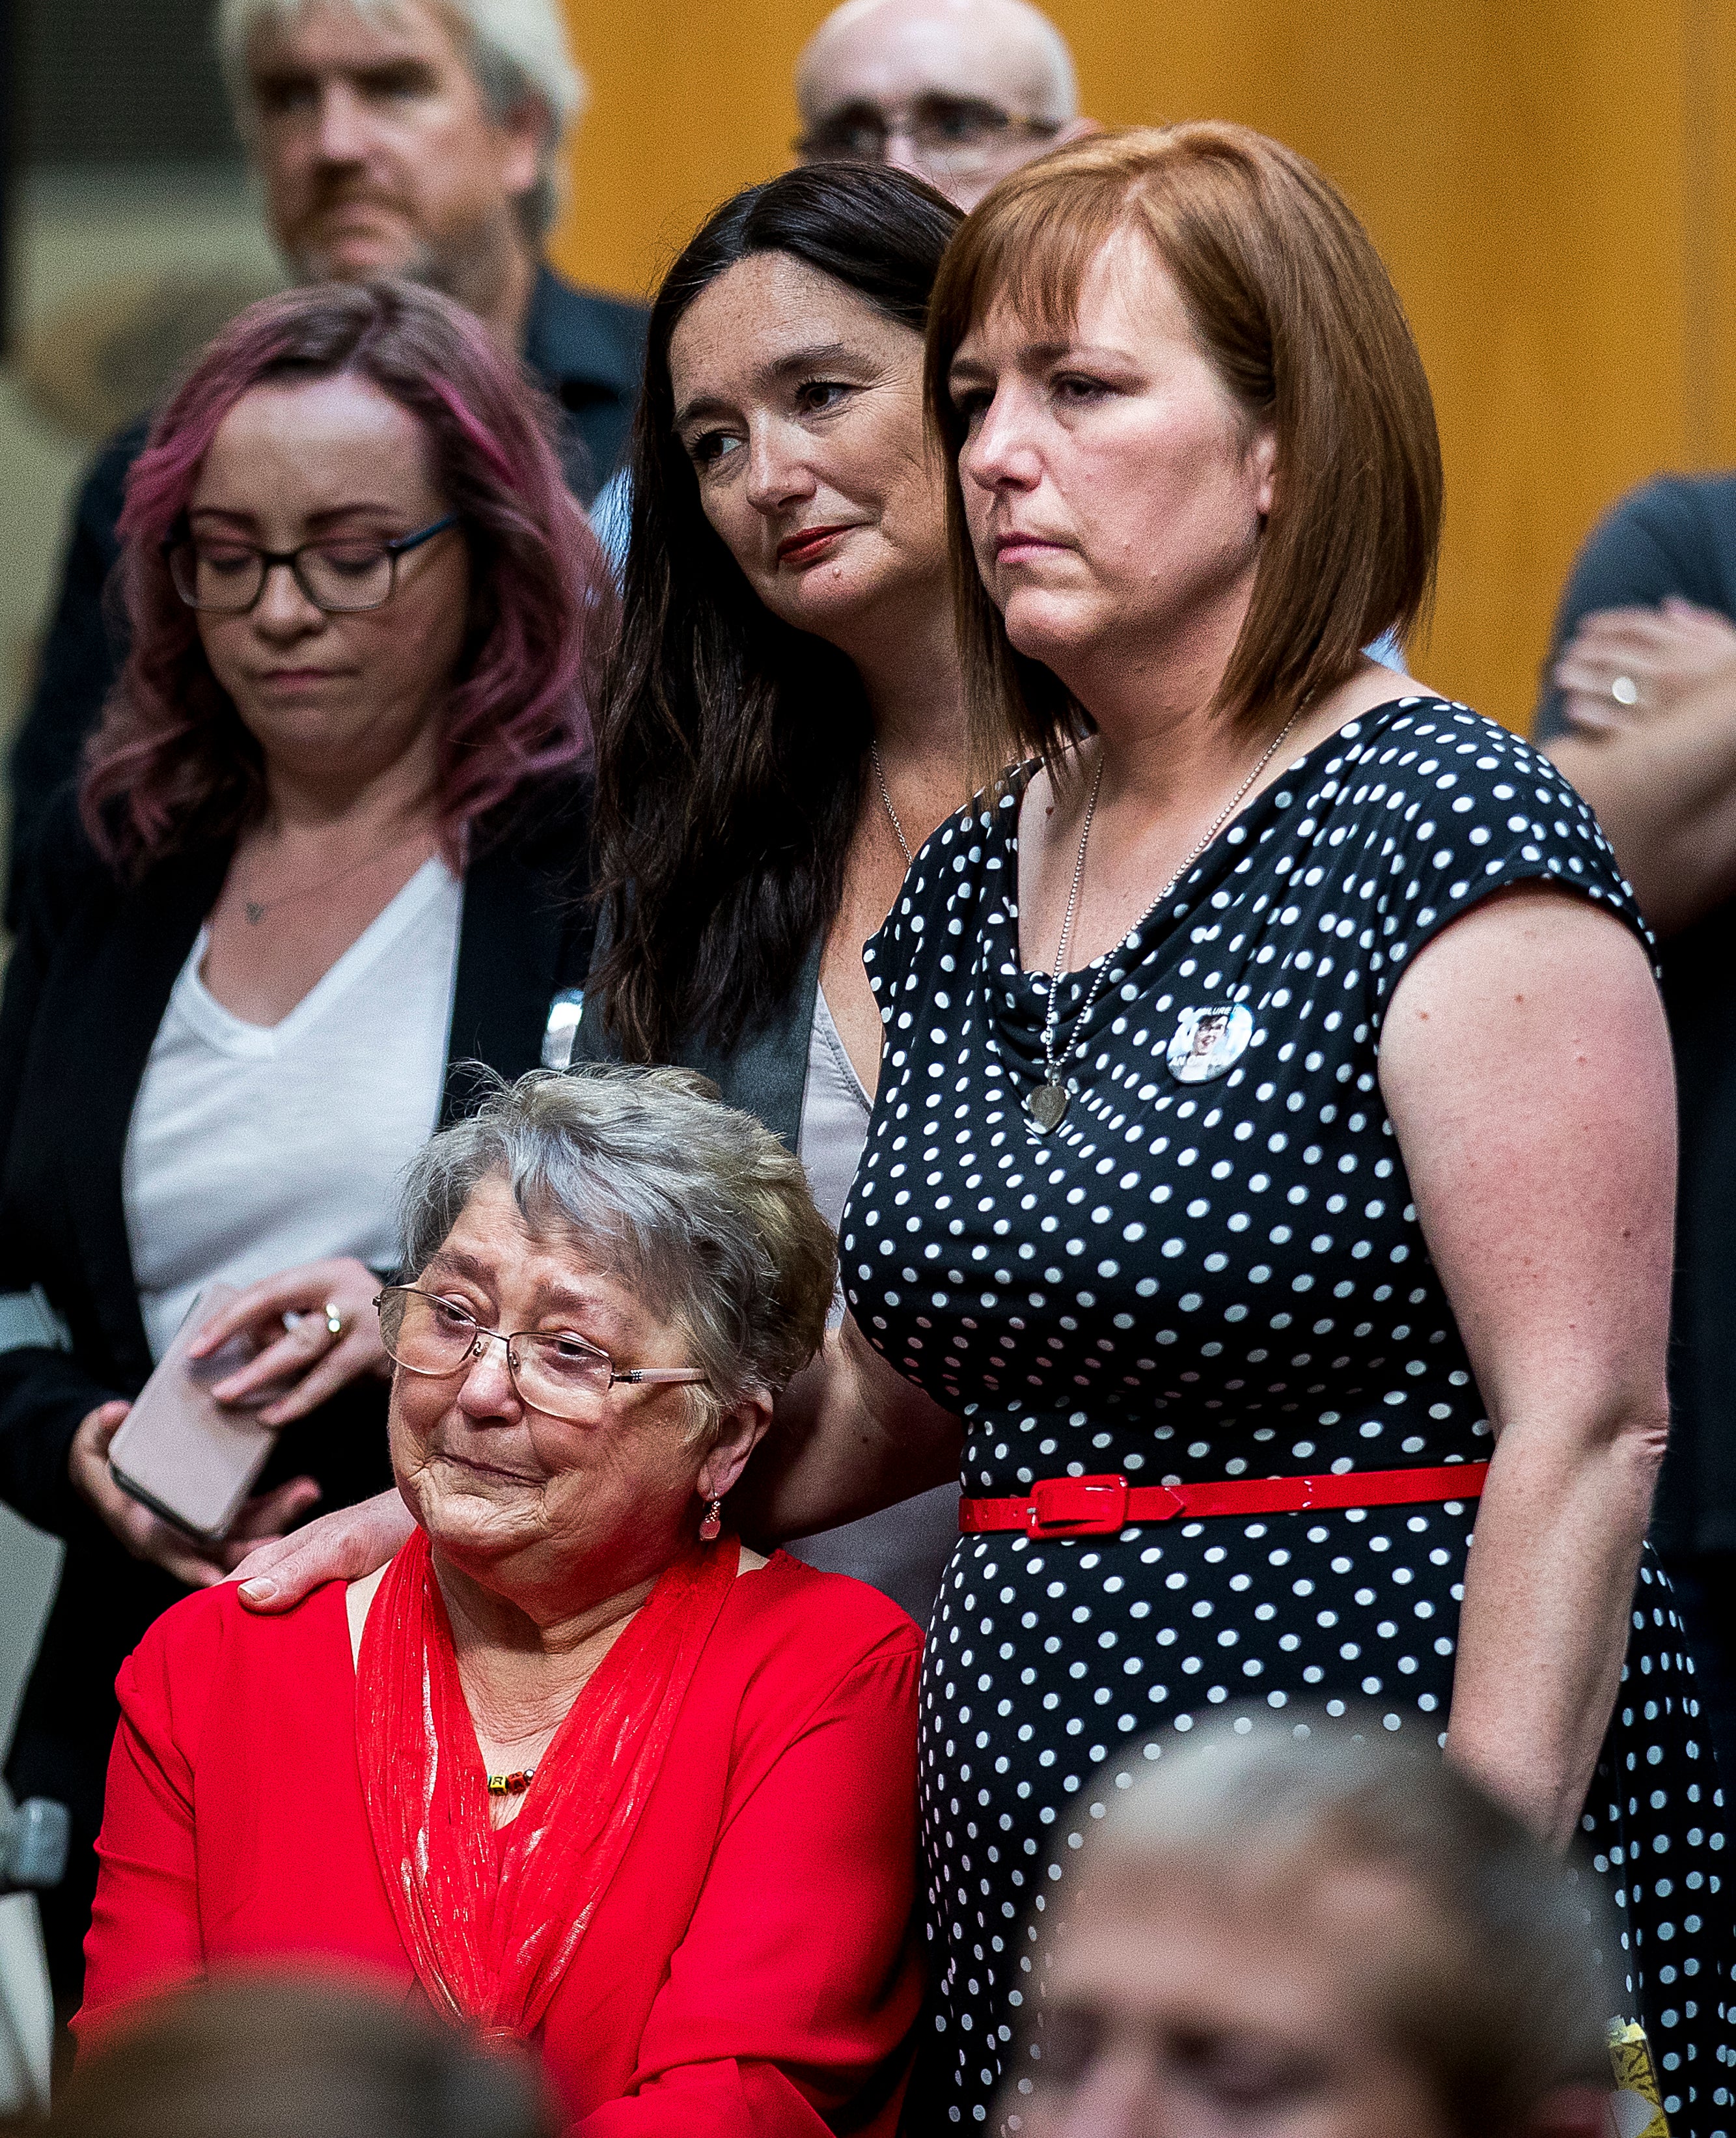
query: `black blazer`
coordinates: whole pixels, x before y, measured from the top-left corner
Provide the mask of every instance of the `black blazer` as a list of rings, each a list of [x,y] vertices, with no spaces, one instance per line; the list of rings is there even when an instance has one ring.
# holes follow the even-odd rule
[[[165,1574],[132,1560],[70,1486],[66,1458],[79,1421],[100,1401],[136,1394],[151,1367],[125,1229],[120,1178],[124,1141],[144,1069],[173,987],[222,883],[231,847],[209,847],[158,866],[138,888],[119,886],[78,832],[70,803],[41,851],[0,1008],[0,1292],[41,1284],[71,1332],[72,1349],[0,1351],[0,1499],[67,1542],[66,1572],[20,1725],[18,1766],[33,1731],[105,1755],[114,1720],[113,1674],[154,1618],[182,1592]],[[582,900],[588,832],[588,788],[571,786],[514,813],[512,834],[480,850],[466,876],[443,1120],[466,1110],[466,1060],[480,1060],[510,1078],[539,1064],[552,998],[581,984],[589,964],[591,925]],[[382,1384],[354,1385],[285,1434],[261,1483],[308,1470],[320,1480],[329,1507],[388,1484]]]

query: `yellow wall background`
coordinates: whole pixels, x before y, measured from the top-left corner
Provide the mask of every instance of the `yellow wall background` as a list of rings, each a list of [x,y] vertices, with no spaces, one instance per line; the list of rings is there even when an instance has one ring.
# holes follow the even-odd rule
[[[1447,471],[1447,529],[1435,628],[1412,661],[1425,679],[1517,727],[1529,721],[1555,599],[1576,548],[1598,514],[1622,491],[1660,469],[1736,464],[1736,0],[1050,0],[1077,56],[1085,108],[1109,124],[1231,117],[1280,136],[1313,158],[1348,191],[1381,247],[1410,312],[1436,393]],[[574,153],[573,199],[553,249],[567,271],[610,289],[643,292],[709,205],[784,164],[797,121],[788,85],[796,51],[827,10],[823,0],[641,0],[607,7],[568,0],[575,46],[592,81],[593,105]]]

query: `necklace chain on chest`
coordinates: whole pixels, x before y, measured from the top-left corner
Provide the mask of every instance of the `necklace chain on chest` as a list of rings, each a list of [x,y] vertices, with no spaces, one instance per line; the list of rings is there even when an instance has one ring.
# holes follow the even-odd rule
[[[422,835],[420,827],[385,847],[372,852],[342,870],[312,883],[301,885],[265,900],[242,899],[242,910],[248,926],[258,926],[270,911],[279,906],[331,888],[395,855]]]
[[[1091,827],[1101,784],[1104,761],[1100,743],[1097,765],[1084,818],[1078,853],[1057,945],[1042,1028],[1044,1079],[1024,1096],[1023,1108],[1039,1132],[1046,1135],[1058,1126],[1070,1104],[1072,1089],[1064,1080],[1065,1069],[1078,1047],[1087,1019],[1113,961],[1113,948],[1103,955],[1065,1047],[1056,1054],[1060,984],[1081,889]],[[1309,702],[1302,700],[1219,814],[1150,903],[1152,910],[1162,905],[1227,822],[1290,733]]]
[[[877,741],[871,740],[870,747],[871,758],[885,812],[890,822],[907,869],[912,862],[913,855],[892,800]]]

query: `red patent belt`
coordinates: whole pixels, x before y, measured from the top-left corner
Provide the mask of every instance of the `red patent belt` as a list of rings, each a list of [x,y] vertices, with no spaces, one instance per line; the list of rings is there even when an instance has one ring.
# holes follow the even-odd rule
[[[1489,1466],[1485,1462],[1430,1467],[1157,1486],[1131,1486],[1122,1474],[1066,1477],[1036,1481],[1029,1497],[963,1497],[958,1523],[961,1534],[1017,1530],[1039,1538],[1114,1534],[1127,1525],[1151,1521],[1466,1500],[1480,1496]]]

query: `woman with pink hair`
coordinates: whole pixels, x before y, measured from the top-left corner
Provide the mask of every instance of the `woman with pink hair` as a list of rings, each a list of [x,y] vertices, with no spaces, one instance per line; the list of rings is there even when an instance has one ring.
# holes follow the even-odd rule
[[[593,535],[566,491],[537,395],[474,319],[430,291],[384,283],[304,290],[256,305],[218,336],[162,412],[129,483],[121,577],[132,651],[61,822],[43,842],[0,1013],[0,1276],[1,1497],[67,1542],[66,1573],[22,1715],[13,1780],[70,1802],[83,1846],[50,1921],[58,1989],[75,1996],[118,1666],[160,1610],[320,1500],[341,1505],[386,1482],[385,1359],[370,1301],[399,1257],[393,1214],[397,1176],[433,1129],[468,1110],[471,1062],[513,1077],[534,1065],[591,949],[572,874],[588,845],[589,698],[615,622],[612,588]],[[241,1288],[194,1340],[205,1355],[242,1336],[256,1355],[215,1385],[217,1399],[282,1431],[258,1492],[220,1544],[183,1534],[115,1484],[108,1447],[143,1383],[207,1286]]]

